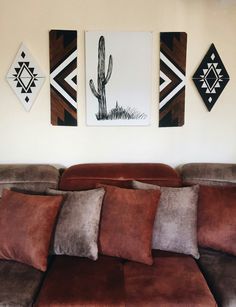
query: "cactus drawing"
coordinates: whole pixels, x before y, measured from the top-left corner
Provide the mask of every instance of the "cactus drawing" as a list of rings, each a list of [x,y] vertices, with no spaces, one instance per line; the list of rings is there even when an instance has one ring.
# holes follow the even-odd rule
[[[107,72],[105,76],[105,40],[103,36],[100,36],[98,46],[98,56],[97,77],[97,89],[96,91],[94,83],[92,79],[91,78],[89,82],[90,88],[93,94],[98,100],[98,114],[96,115],[98,120],[105,119],[107,119],[108,116],[106,100],[106,94],[105,87],[111,77],[113,65],[113,59],[111,54],[109,57]]]

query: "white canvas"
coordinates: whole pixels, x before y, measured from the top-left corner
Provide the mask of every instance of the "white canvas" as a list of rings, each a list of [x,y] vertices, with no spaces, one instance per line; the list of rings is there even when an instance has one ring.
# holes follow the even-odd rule
[[[151,82],[152,36],[151,32],[86,32],[86,99],[87,125],[106,126],[137,125],[150,125]],[[98,50],[99,40],[103,35],[104,41],[100,40],[100,52],[103,41],[105,44],[105,67],[105,76],[108,80],[102,81],[105,83],[106,112],[99,111],[98,68]],[[112,59],[109,71],[109,58],[111,54]],[[100,82],[102,78],[100,73]],[[98,115],[103,113],[103,116]]]
[[[27,47],[22,43],[7,74],[7,80],[12,89],[24,107],[26,111],[30,110],[44,82],[45,77],[35,60],[34,60]]]

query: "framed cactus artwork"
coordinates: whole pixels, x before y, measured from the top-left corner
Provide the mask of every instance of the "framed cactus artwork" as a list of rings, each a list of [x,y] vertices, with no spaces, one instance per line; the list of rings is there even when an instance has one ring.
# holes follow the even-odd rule
[[[152,83],[151,74],[152,46],[152,32],[100,32],[90,31],[85,33],[86,43],[86,109],[87,125],[96,126],[126,126],[149,125],[150,121],[151,87]]]

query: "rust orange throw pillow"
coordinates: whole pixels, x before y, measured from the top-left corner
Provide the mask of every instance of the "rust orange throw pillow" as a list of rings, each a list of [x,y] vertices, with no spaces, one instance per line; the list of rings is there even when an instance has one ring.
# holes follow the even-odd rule
[[[13,260],[27,264],[36,268],[42,271],[45,271],[47,267],[47,259],[51,236],[58,212],[63,196],[51,196],[31,195],[15,192],[8,190],[4,190],[0,204],[0,259]]]
[[[236,187],[223,187],[201,186],[199,191],[198,214],[198,242],[200,246],[207,247],[217,250],[236,255]]]
[[[103,201],[101,217],[99,241],[99,248],[101,253],[105,255],[119,257],[147,264],[151,265],[153,262],[151,251],[152,243],[152,235],[155,216],[160,196],[160,191],[154,190],[133,190],[99,184],[96,186],[105,188],[106,192]]]

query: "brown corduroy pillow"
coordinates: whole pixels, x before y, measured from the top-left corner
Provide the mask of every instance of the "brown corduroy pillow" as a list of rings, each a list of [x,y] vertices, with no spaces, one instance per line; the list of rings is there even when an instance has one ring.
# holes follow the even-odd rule
[[[200,186],[199,194],[198,209],[198,242],[200,246],[204,247],[208,247],[217,250],[236,255],[236,188],[234,187]]]
[[[153,262],[151,251],[152,235],[153,227],[156,211],[159,201],[160,195],[160,191],[147,191],[126,189],[99,184],[96,186],[105,188],[106,193],[104,197],[101,216],[99,242],[99,248],[101,253],[109,256],[113,256],[135,261],[151,265]]]
[[[42,271],[45,271],[47,267],[47,260],[51,236],[60,205],[63,199],[63,196],[48,196],[24,194],[4,189],[3,192],[0,207],[0,259],[13,260],[27,264],[36,268]]]

